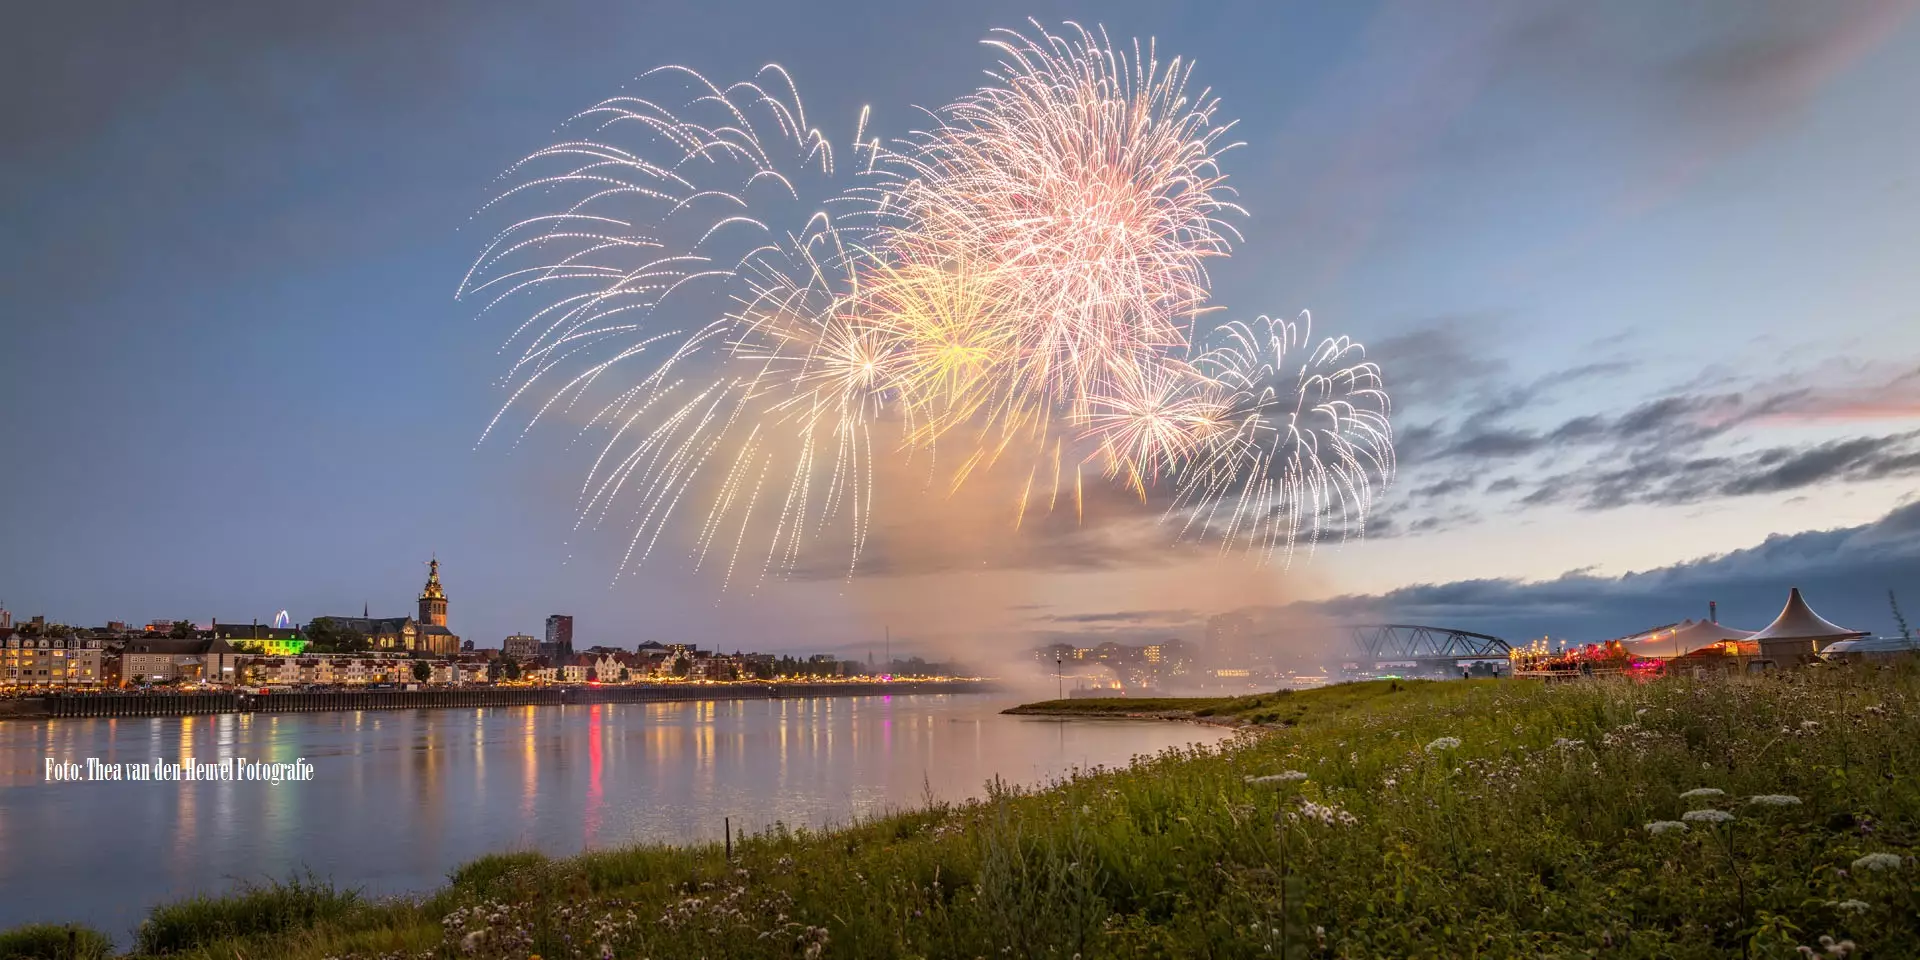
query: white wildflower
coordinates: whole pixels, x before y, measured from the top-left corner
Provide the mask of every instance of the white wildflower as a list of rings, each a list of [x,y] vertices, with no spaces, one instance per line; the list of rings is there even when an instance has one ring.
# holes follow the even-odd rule
[[[1800,797],[1789,795],[1757,795],[1748,798],[1747,803],[1754,805],[1776,807],[1796,806],[1801,803]]]
[[[1297,820],[1312,819],[1328,826],[1347,826],[1357,823],[1357,818],[1335,805],[1329,804],[1325,805],[1302,799],[1300,810],[1291,816]]]
[[[1424,748],[1427,753],[1436,753],[1442,751],[1456,749],[1461,745],[1462,741],[1458,737],[1444,736],[1432,741]]]
[[[1872,909],[1869,903],[1855,899],[1849,899],[1840,901],[1829,901],[1828,905],[1838,911],[1845,913],[1863,913]]]
[[[1577,749],[1585,745],[1582,740],[1564,738],[1558,738],[1553,742],[1553,747],[1557,749],[1568,750]]]
[[[1882,871],[1898,869],[1903,865],[1902,858],[1896,854],[1888,853],[1871,853],[1854,860],[1851,867],[1856,871],[1863,870]]]
[[[461,940],[460,947],[464,953],[472,954],[478,951],[486,938],[487,930],[481,929],[467,933]]]
[[[1803,945],[1798,948],[1798,952],[1804,957],[1824,956],[1828,957],[1843,958],[1850,956],[1856,948],[1855,944],[1850,940],[1835,941],[1830,935],[1823,935],[1818,939],[1822,949],[1817,953],[1811,948]]]
[[[1722,789],[1708,787],[1692,789],[1680,794],[1678,799],[1687,800],[1717,798],[1726,795]]]
[[[1724,823],[1734,819],[1733,815],[1727,812],[1715,809],[1700,809],[1686,812],[1682,816],[1682,820],[1689,823]]]
[[[1644,828],[1651,834],[1658,835],[1675,832],[1687,832],[1689,828],[1686,823],[1679,821],[1668,821],[1664,820],[1647,823]]]
[[[1305,772],[1294,770],[1288,770],[1277,774],[1258,776],[1250,776],[1245,778],[1246,782],[1253,784],[1277,784],[1302,781],[1309,779],[1309,775]]]

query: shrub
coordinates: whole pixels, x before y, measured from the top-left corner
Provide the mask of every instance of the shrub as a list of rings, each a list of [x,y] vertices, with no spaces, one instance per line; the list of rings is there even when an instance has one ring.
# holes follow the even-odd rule
[[[284,882],[271,881],[263,885],[249,885],[224,897],[197,897],[157,907],[137,931],[137,951],[148,955],[173,953],[231,938],[249,937],[340,920],[364,902],[357,890],[342,890],[309,874],[297,875]]]
[[[47,924],[35,924],[0,933],[0,960],[103,960],[111,955],[112,944],[110,939],[97,931],[84,927]]]

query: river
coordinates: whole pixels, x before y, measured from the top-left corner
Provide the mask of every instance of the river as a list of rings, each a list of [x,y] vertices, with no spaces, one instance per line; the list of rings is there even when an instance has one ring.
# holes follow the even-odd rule
[[[48,720],[0,722],[0,929],[31,922],[84,922],[122,941],[155,903],[309,871],[374,896],[432,889],[456,866],[488,852],[533,849],[559,855],[632,843],[719,840],[724,817],[750,832],[775,822],[820,828],[925,802],[980,797],[991,778],[1033,786],[1081,767],[1122,765],[1136,755],[1227,737],[1223,730],[1191,724],[1027,718],[999,714],[1011,702],[994,695],[964,694],[266,715]],[[46,762],[173,763],[191,757],[202,763],[229,758],[313,765],[303,782],[48,782]]]

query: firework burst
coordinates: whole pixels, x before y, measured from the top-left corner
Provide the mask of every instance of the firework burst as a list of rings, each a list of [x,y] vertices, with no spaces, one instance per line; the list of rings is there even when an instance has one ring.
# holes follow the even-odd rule
[[[461,297],[526,312],[507,343],[521,351],[508,372],[509,397],[488,433],[514,408],[530,410],[524,429],[564,413],[601,439],[581,492],[581,525],[626,519],[633,531],[623,568],[644,561],[675,522],[690,530],[694,565],[724,567],[726,580],[792,571],[816,537],[841,544],[851,574],[874,521],[876,464],[919,457],[951,490],[1010,453],[1031,464],[1010,521],[1081,490],[1087,468],[1167,504],[1177,534],[1266,556],[1354,528],[1394,469],[1386,393],[1359,346],[1342,339],[1309,346],[1310,325],[1262,320],[1220,327],[1209,350],[1190,337],[1196,317],[1209,310],[1207,261],[1230,254],[1235,207],[1219,163],[1230,130],[1209,90],[1190,91],[1191,64],[1075,26],[1065,36],[997,31],[987,42],[1001,57],[987,84],[934,115],[937,124],[887,146],[867,135],[863,110],[845,171],[780,67],[724,88],[678,66],[648,73],[649,84],[678,83],[678,106],[634,95],[607,100],[573,119],[579,133],[510,167],[511,186],[488,208],[543,204],[495,235],[461,285]]]

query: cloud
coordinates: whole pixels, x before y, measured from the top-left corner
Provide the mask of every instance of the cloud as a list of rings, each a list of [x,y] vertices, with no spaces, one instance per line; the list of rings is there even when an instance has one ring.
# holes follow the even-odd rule
[[[1800,446],[1777,446],[1738,456],[1672,457],[1658,454],[1634,458],[1621,466],[1570,471],[1543,479],[1521,501],[1530,505],[1572,503],[1584,509],[1605,510],[1634,504],[1683,505],[1730,497],[1787,492],[1832,483],[1867,481],[1920,473],[1920,430],[1891,436],[1850,438]]]
[[[1504,376],[1509,366],[1505,360],[1482,346],[1483,338],[1471,329],[1487,322],[1484,318],[1448,316],[1436,318],[1407,331],[1367,344],[1367,359],[1381,364],[1397,406],[1417,409],[1443,405],[1464,393],[1473,384]]]
[[[1920,473],[1920,432],[1869,434],[1769,446],[1747,453],[1722,440],[1750,439],[1771,427],[1806,424],[1883,424],[1900,417],[1920,419],[1920,369],[1832,364],[1747,385],[1730,384],[1708,391],[1675,393],[1645,401],[1617,414],[1583,413],[1543,428],[1504,423],[1495,406],[1463,413],[1456,423],[1423,424],[1406,432],[1412,444],[1400,447],[1404,477],[1415,485],[1385,508],[1369,536],[1388,536],[1474,522],[1475,517],[1459,508],[1490,467],[1509,466],[1516,471],[1479,489],[1526,507],[1566,504],[1594,511],[1639,504],[1685,505],[1725,498],[1790,492],[1829,484],[1871,481]],[[1537,388],[1537,383],[1493,389],[1517,395]],[[1536,458],[1546,458],[1559,469],[1539,474]]]
[[[1133,625],[1156,624],[1185,624],[1204,617],[1195,611],[1182,609],[1178,610],[1141,610],[1042,616],[1034,619],[1044,622],[1088,624],[1124,624]]]
[[[1708,601],[1718,601],[1722,621],[1746,629],[1760,629],[1779,612],[1789,587],[1800,586],[1822,615],[1853,629],[1888,632],[1892,626],[1886,592],[1920,583],[1920,501],[1897,508],[1875,522],[1855,527],[1772,536],[1757,546],[1616,578],[1576,571],[1548,581],[1476,580],[1411,586],[1380,595],[1350,596],[1304,605],[1315,613],[1342,622],[1410,622],[1483,632],[1515,640],[1546,635],[1588,641],[1622,635],[1644,627],[1706,614]]]

